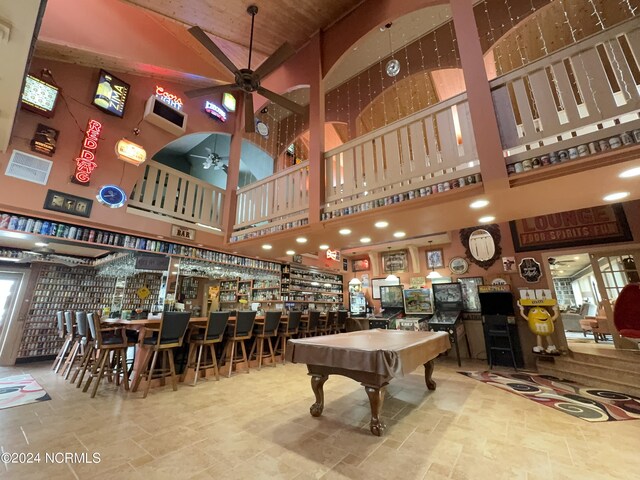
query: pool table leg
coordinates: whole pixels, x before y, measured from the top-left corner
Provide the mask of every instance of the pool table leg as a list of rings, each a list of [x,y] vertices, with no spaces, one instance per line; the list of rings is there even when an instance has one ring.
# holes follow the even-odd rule
[[[310,407],[310,412],[312,416],[317,417],[321,416],[324,406],[324,397],[323,386],[329,377],[326,375],[312,374],[311,379],[311,386],[316,398],[316,402]]]
[[[434,368],[434,360],[432,360],[424,364],[425,370],[425,381],[426,385],[429,390],[435,390],[436,388],[436,382],[432,379],[432,375]]]
[[[381,421],[380,416],[382,409],[385,393],[385,387],[375,388],[376,387],[365,386],[365,390],[369,398],[371,411],[371,415],[370,430],[373,435],[381,436],[386,428],[386,425]]]

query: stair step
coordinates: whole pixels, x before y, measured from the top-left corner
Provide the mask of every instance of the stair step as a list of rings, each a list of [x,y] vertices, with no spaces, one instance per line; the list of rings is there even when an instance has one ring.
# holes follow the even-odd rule
[[[567,370],[562,368],[562,366],[546,362],[537,362],[538,373],[553,376],[570,380],[588,387],[596,387],[608,389],[640,397],[640,389],[637,382],[631,384],[621,381],[613,380],[610,378],[605,378],[595,375]]]
[[[564,368],[570,371],[574,371],[578,373],[592,374],[604,378],[613,378],[617,379],[626,378],[631,379],[640,385],[640,370],[634,364],[630,370],[626,365],[603,363],[595,363],[587,362],[567,356],[568,357],[558,357],[554,359],[557,368]]]
[[[640,354],[637,355],[637,359],[634,358],[636,355],[623,358],[615,356],[601,355],[595,355],[573,352],[572,350],[570,356],[573,360],[587,364],[601,366],[609,366],[613,368],[632,372],[640,374]]]

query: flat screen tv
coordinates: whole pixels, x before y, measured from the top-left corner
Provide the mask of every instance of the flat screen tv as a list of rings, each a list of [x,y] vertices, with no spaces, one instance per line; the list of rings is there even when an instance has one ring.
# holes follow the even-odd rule
[[[101,110],[109,114],[122,118],[124,114],[126,103],[130,89],[130,85],[114,76],[108,72],[100,70],[98,82],[92,103]]]
[[[381,308],[398,308],[402,309],[404,305],[402,292],[403,288],[401,285],[397,285],[393,286],[380,286],[380,294]]]
[[[45,117],[49,118],[53,116],[60,91],[59,87],[44,81],[31,75],[27,75],[21,99],[22,108]]]

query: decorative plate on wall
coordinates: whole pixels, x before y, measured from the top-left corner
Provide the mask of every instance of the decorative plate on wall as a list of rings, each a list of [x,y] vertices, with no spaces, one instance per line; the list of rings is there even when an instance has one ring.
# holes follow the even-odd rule
[[[461,257],[453,257],[450,261],[449,268],[452,273],[456,275],[461,275],[467,272],[469,268],[469,264],[465,258]]]

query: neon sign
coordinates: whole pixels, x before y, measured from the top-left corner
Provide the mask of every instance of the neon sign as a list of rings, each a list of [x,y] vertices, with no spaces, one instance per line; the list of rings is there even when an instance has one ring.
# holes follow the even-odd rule
[[[87,186],[89,183],[92,171],[98,166],[95,160],[95,153],[97,149],[99,137],[102,127],[101,123],[95,120],[90,119],[87,126],[84,137],[80,154],[75,160],[76,166],[72,182]]]
[[[181,98],[174,94],[166,91],[162,86],[156,86],[155,94],[157,98],[176,110],[182,110],[183,102]]]
[[[209,101],[205,101],[205,112],[223,122],[226,122],[227,118],[227,113],[219,106]]]
[[[327,249],[326,252],[326,258],[332,260],[336,261],[340,261],[340,251]]]

